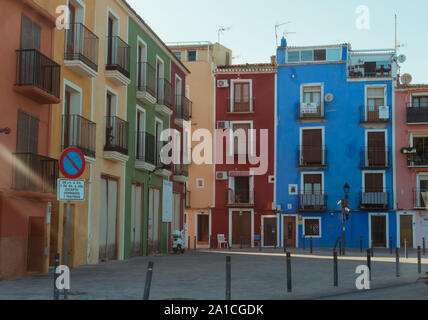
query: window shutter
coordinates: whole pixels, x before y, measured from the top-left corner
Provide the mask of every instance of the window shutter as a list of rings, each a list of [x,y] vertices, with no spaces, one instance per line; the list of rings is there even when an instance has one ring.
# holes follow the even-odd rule
[[[31,153],[38,154],[38,141],[39,123],[39,119],[19,109],[18,114],[17,146],[16,148],[18,153]]]

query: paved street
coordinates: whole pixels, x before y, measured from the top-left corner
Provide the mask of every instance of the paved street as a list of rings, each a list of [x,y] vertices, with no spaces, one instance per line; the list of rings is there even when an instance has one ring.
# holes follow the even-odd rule
[[[355,269],[357,265],[365,264],[365,255],[356,250],[348,251],[346,257],[339,257],[339,288],[333,287],[333,267],[331,250],[315,249],[313,255],[309,255],[309,250],[292,250],[292,271],[293,293],[286,293],[285,255],[281,249],[265,249],[261,253],[253,249],[235,250],[187,252],[183,255],[166,255],[136,258],[126,261],[116,261],[102,264],[79,267],[71,271],[71,290],[74,294],[69,299],[142,299],[147,266],[148,261],[155,261],[150,299],[207,299],[220,300],[225,298],[225,255],[232,255],[232,299],[385,299],[428,299],[428,286],[421,280],[417,282],[418,277],[422,277],[428,269],[428,257],[424,256],[421,275],[417,274],[416,253],[412,251],[407,258],[400,263],[401,278],[395,278],[395,257],[391,256],[388,250],[375,250],[375,256],[372,261],[372,274],[371,291],[359,291],[355,289]],[[52,299],[53,285],[53,273],[18,279],[8,280],[0,282],[0,299]]]

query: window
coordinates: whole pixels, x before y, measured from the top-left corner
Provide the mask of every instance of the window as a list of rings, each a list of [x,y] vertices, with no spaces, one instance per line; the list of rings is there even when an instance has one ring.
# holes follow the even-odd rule
[[[320,227],[320,218],[305,218],[304,221],[304,232],[305,236],[310,237],[319,237],[321,236]]]
[[[322,129],[303,129],[301,133],[302,137],[301,137],[300,155],[299,156],[300,161],[299,166],[321,166],[325,165],[324,156],[323,137],[323,133]]]
[[[428,96],[417,96],[412,98],[412,107],[418,108],[422,107],[424,108],[428,107]]]
[[[39,119],[32,115],[21,110],[18,110],[17,143],[16,149],[17,153],[29,153],[38,154],[38,143],[39,123]]]
[[[35,49],[40,51],[41,33],[41,27],[26,16],[22,14],[21,29],[21,50],[30,49]]]
[[[330,49],[312,49],[302,50],[288,51],[288,63],[302,62],[306,62],[329,61],[340,61],[341,57],[341,53],[340,48],[334,48]]]
[[[196,50],[190,50],[192,51],[188,51],[187,54],[187,61],[195,61],[198,59],[196,59],[197,57]]]
[[[384,87],[369,87],[371,88],[367,88],[367,105],[366,120],[369,121],[375,121],[380,120],[380,116],[379,113],[380,107],[385,105],[385,91]]]
[[[248,153],[248,149],[249,131],[251,128],[251,124],[249,123],[234,123],[232,127],[234,138],[233,142],[234,148],[234,156],[246,156]],[[241,129],[243,130],[238,130]]]
[[[197,178],[196,181],[196,187],[198,188],[202,188],[200,189],[204,188],[205,184],[205,180],[202,178]]]
[[[426,175],[418,175],[417,178],[418,182],[417,187],[417,203],[416,207],[420,208],[424,208],[425,206],[425,204],[421,195],[421,192],[428,192],[428,176]]]
[[[248,175],[247,177],[234,177],[234,181],[235,191],[234,198],[235,202],[233,203],[249,203],[250,183]]]
[[[289,63],[296,62],[300,62],[300,51],[288,51],[288,61]]]
[[[234,112],[251,112],[251,93],[250,82],[235,82],[233,85],[233,98],[231,111]]]
[[[321,105],[321,86],[306,86],[308,87],[303,87],[303,102],[306,103],[316,103],[317,107],[320,107]]]
[[[289,195],[297,195],[298,193],[298,185],[296,184],[289,184],[288,189],[289,187]]]
[[[339,61],[341,57],[341,54],[340,49],[327,49],[326,52],[326,60],[329,61]]]
[[[182,56],[181,52],[173,52],[174,54],[177,58],[178,59],[181,61]]]
[[[324,49],[316,49],[318,50],[314,50],[314,61],[325,61],[326,59],[326,50]]]
[[[313,50],[302,50],[301,53],[301,61],[304,62],[309,62],[313,61]]]
[[[413,160],[414,161],[416,165],[427,165],[428,163],[428,137],[413,137],[413,146],[416,150],[416,153]]]

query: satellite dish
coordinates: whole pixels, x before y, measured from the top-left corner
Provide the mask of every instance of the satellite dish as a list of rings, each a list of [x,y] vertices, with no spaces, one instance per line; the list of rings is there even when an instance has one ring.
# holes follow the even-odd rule
[[[403,74],[401,77],[401,82],[406,85],[410,84],[412,80],[412,76],[410,74],[406,73],[407,74]]]
[[[398,56],[398,62],[403,63],[406,61],[406,56],[403,54],[402,54]]]
[[[325,101],[328,102],[332,102],[334,98],[334,95],[331,93],[327,93],[325,97]]]

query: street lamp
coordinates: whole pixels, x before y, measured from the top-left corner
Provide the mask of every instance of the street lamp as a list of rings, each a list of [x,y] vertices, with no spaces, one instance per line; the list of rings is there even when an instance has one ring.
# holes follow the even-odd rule
[[[345,195],[345,197],[340,201],[341,205],[342,223],[342,255],[345,255],[345,224],[344,226],[345,218],[345,214],[346,216],[346,220],[348,219],[348,215],[350,210],[348,207],[348,194],[350,190],[350,187],[347,182],[346,182],[343,188]]]
[[[6,127],[7,128],[0,128],[0,133],[3,133],[7,135],[11,133],[11,129]]]

